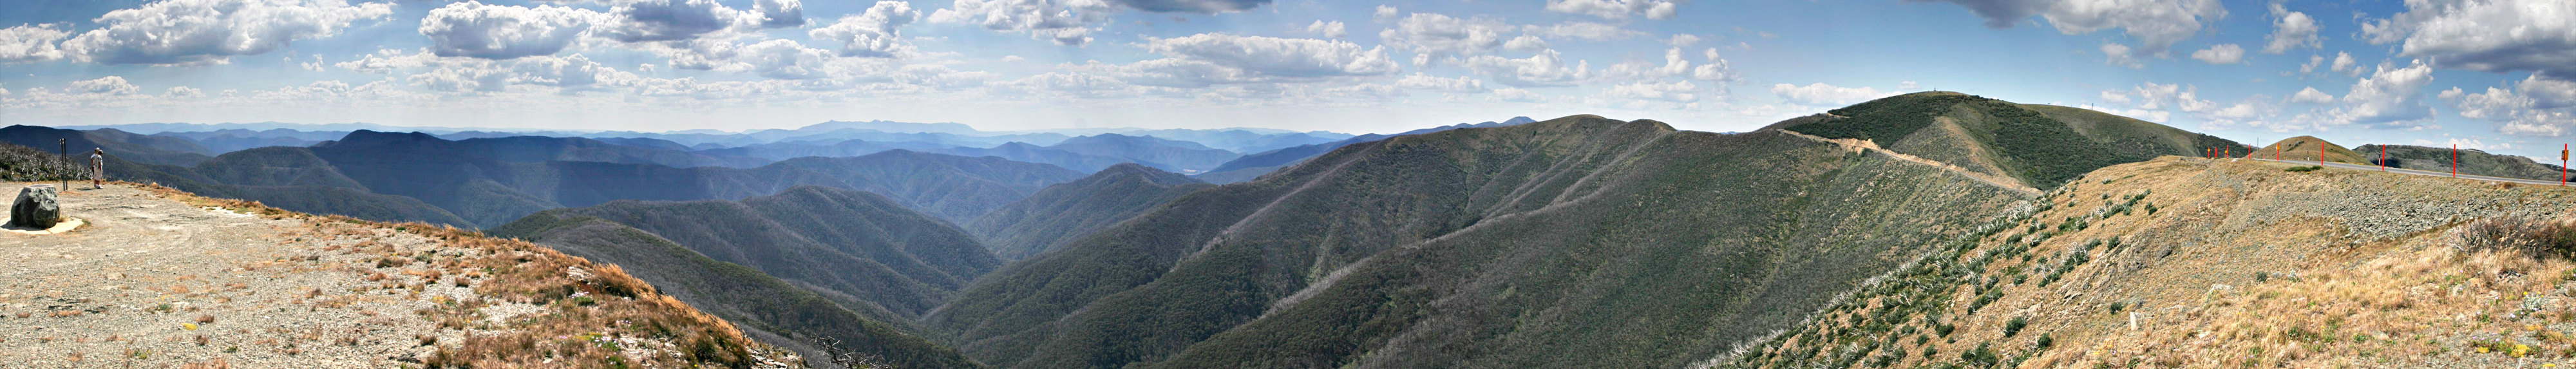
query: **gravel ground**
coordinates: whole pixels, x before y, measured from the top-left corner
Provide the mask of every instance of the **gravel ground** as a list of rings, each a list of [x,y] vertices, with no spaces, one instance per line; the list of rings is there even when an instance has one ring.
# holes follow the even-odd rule
[[[474,291],[447,283],[422,283],[422,265],[378,267],[387,255],[472,254],[480,250],[441,247],[427,238],[385,229],[297,219],[266,219],[214,208],[199,208],[127,186],[112,185],[105,189],[69,191],[62,198],[66,213],[90,223],[63,235],[0,234],[0,283],[0,368],[116,367],[379,368],[413,365],[435,349],[427,341],[457,341],[467,331],[443,328],[415,313],[441,299],[473,298]]]

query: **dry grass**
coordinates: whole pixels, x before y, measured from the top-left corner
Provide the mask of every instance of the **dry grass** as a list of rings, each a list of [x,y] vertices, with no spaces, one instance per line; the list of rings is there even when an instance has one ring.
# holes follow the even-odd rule
[[[597,264],[523,241],[483,237],[478,233],[442,225],[373,222],[340,216],[303,214],[275,209],[250,201],[205,198],[158,186],[138,185],[165,197],[195,206],[217,208],[274,219],[299,218],[319,224],[350,224],[358,227],[317,227],[312,237],[361,240],[346,247],[347,251],[381,253],[373,265],[379,268],[404,268],[401,275],[416,278],[419,283],[402,283],[406,279],[372,271],[364,278],[387,290],[407,288],[418,294],[422,287],[448,277],[454,286],[470,286],[477,294],[499,300],[431,298],[440,305],[416,313],[444,328],[468,331],[463,339],[444,343],[435,336],[421,335],[420,344],[441,346],[425,364],[431,367],[710,367],[801,366],[803,361],[790,352],[751,341],[731,324],[657,292],[651,285],[632,277],[613,265]],[[447,247],[477,250],[473,255],[432,254],[398,255],[393,245],[369,240],[385,229],[431,238]],[[523,315],[497,324],[482,322],[481,309],[499,304],[526,304],[544,307],[544,313]],[[341,295],[325,299],[321,289],[307,289],[298,295],[319,305],[346,304]],[[289,343],[278,351],[291,355],[302,350]],[[219,361],[190,367],[221,368],[229,366]],[[197,317],[200,323],[212,323],[212,315]]]

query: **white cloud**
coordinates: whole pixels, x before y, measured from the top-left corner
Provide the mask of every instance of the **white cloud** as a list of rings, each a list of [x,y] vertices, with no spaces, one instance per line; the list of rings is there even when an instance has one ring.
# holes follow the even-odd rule
[[[1527,52],[1536,52],[1549,49],[1549,45],[1545,40],[1535,36],[1523,35],[1514,38],[1503,45],[1504,50]]]
[[[1880,91],[1870,87],[1849,88],[1820,83],[1814,83],[1804,86],[1783,83],[1772,85],[1770,92],[1788,102],[1801,105],[1824,107],[1836,107],[1850,105],[1878,98],[1894,95],[1894,93]]]
[[[800,26],[805,24],[801,0],[754,0],[754,11],[760,15],[760,26],[772,28]]]
[[[1420,54],[1416,64],[1427,58],[1438,56],[1461,56],[1485,53],[1504,45],[1503,33],[1514,29],[1498,20],[1483,18],[1462,19],[1434,13],[1414,13],[1399,21],[1397,25],[1380,32],[1380,38],[1384,44]]]
[[[1544,50],[1528,58],[1516,59],[1490,55],[1482,55],[1467,59],[1464,63],[1468,68],[1506,85],[1522,87],[1568,86],[1591,75],[1588,62],[1578,61],[1571,65],[1565,63],[1560,53],[1554,50]]]
[[[2322,92],[2312,87],[2306,87],[2290,96],[2288,101],[2293,103],[2316,104],[2324,104],[2334,102],[2336,98],[2333,95]]]
[[[910,51],[914,48],[904,40],[899,28],[912,22],[920,16],[906,1],[880,1],[861,13],[844,16],[830,26],[809,31],[808,36],[816,40],[829,40],[843,43],[838,55],[856,57],[891,58]]]
[[[1690,82],[1684,81],[1659,82],[1655,81],[1642,81],[1634,83],[1617,85],[1605,89],[1603,94],[1610,97],[1646,100],[1657,100],[1670,102],[1685,103],[1699,101],[1698,87]]]
[[[938,23],[967,23],[978,24],[989,30],[1011,32],[1026,32],[1035,37],[1050,40],[1060,45],[1081,45],[1090,41],[1089,33],[1093,25],[1107,20],[1116,9],[1104,0],[956,0],[951,8],[937,10],[930,15],[929,20]]]
[[[2114,103],[2125,104],[2129,104],[2133,102],[2132,96],[2122,91],[2114,90],[2104,90],[2099,93],[2099,98],[2104,101]]]
[[[45,61],[59,59],[65,56],[56,46],[56,42],[69,37],[71,33],[57,29],[52,25],[21,25],[0,30],[0,63],[12,63]]]
[[[763,16],[754,12],[733,9],[711,0],[627,0],[609,12],[613,17],[599,26],[598,34],[609,39],[627,43],[686,40],[736,27],[756,27],[762,24]]]
[[[2363,29],[2368,41],[2379,45],[2402,41],[2400,56],[2429,58],[2449,67],[2490,72],[2538,71],[2561,75],[2576,75],[2576,15],[2576,3],[2560,0],[2414,0],[2406,2],[2408,11],[2387,18],[2364,22]]]
[[[1906,0],[1916,2],[1948,2],[1966,7],[1986,20],[1985,25],[1995,28],[2008,28],[2033,15],[2040,15],[2063,34],[2075,35],[2113,28],[2123,28],[2127,35],[2139,42],[2141,52],[2162,56],[2171,45],[2199,32],[2206,23],[2226,17],[2227,12],[2217,0]]]
[[[1692,63],[1686,59],[1680,48],[1672,48],[1667,50],[1662,64],[1641,60],[1632,60],[1612,65],[1593,74],[1596,79],[1610,81],[1629,81],[1659,79],[1692,73]]]
[[[417,31],[431,40],[433,52],[441,56],[460,56],[497,59],[556,54],[575,42],[595,23],[605,18],[605,14],[587,10],[555,6],[525,7],[481,4],[475,0],[447,5],[430,11]]]
[[[2492,87],[2481,93],[2465,93],[2459,88],[2455,87],[2440,93],[2439,97],[2451,103],[2461,117],[2476,119],[2483,119],[2499,122],[2498,131],[2506,134],[2559,137],[2576,130],[2576,113],[2571,113],[2571,107],[2576,107],[2576,81],[2557,80],[2535,75],[2510,86],[2511,89]]]
[[[1397,8],[1390,5],[1378,5],[1373,12],[1373,19],[1380,21],[1388,21],[1395,20],[1400,14]]]
[[[340,0],[167,0],[143,5],[137,8],[112,11],[95,19],[101,26],[62,43],[61,49],[90,61],[106,64],[170,64],[222,62],[231,56],[261,54],[281,48],[294,41],[332,36],[357,20],[382,18],[391,13],[391,3],[368,3],[352,5]]]
[[[2418,100],[2422,90],[2432,79],[2430,66],[2421,62],[2417,62],[2410,66],[2398,68],[2383,62],[2372,76],[2358,81],[2342,99],[2343,106],[2327,113],[2328,123],[2347,123],[2372,124],[2410,121],[2428,117],[2432,111]]]
[[[1519,88],[1503,88],[1494,91],[1494,95],[1489,97],[1487,101],[1502,102],[1539,102],[1544,101],[1544,97],[1531,91]]]
[[[1677,7],[1689,0],[1550,0],[1544,9],[1554,12],[1590,15],[1607,19],[1624,19],[1641,13],[1651,19],[1671,19],[1677,15]]]
[[[1396,86],[1402,88],[1432,90],[1450,93],[1480,93],[1490,91],[1482,81],[1467,77],[1446,78],[1436,77],[1416,72],[1397,81]]]
[[[1522,28],[1524,33],[1558,39],[1574,39],[1590,41],[1608,41],[1623,40],[1647,34],[1643,32],[1623,28],[1617,25],[1593,22],[1571,21],[1549,26],[1529,25]]]
[[[1674,47],[1689,47],[1702,40],[1700,37],[1690,34],[1673,34],[1665,43]]]
[[[1703,53],[1704,63],[1692,69],[1692,79],[1726,82],[1740,81],[1741,76],[1732,71],[1729,62],[1721,57],[1716,48],[1709,48]]]
[[[1327,38],[1343,38],[1348,36],[1347,27],[1343,22],[1337,21],[1325,22],[1327,21],[1318,20],[1304,28],[1307,33],[1322,35]]]
[[[2135,55],[2132,54],[2133,49],[2129,46],[2117,43],[2105,43],[2099,49],[2106,57],[2106,64],[2121,66],[2132,68],[2142,68],[2143,64],[2136,59]]]
[[[2235,44],[2218,44],[2205,49],[2193,52],[2191,58],[2212,64],[2235,64],[2242,63],[2244,54],[2243,48]]]
[[[129,83],[123,78],[119,76],[107,76],[101,78],[71,82],[68,91],[86,94],[103,95],[130,95],[140,91],[139,87]]]
[[[1150,12],[1171,12],[1208,14],[1246,11],[1270,2],[1270,0],[1112,0],[1123,6]]]
[[[2262,51],[2268,54],[2282,54],[2288,51],[2300,48],[2321,48],[2321,42],[2318,36],[2319,28],[2315,19],[2301,12],[2289,11],[2283,4],[2276,2],[2269,5],[2270,12],[2276,19],[2273,24],[2275,31],[2267,36],[2268,44]]]
[[[2309,74],[2314,73],[2316,69],[2325,59],[2320,55],[2311,55],[2309,62],[2301,65],[2300,68],[2299,74]]]
[[[165,90],[164,97],[169,98],[200,98],[205,96],[201,90],[195,88],[184,86],[174,86]]]
[[[769,78],[797,80],[821,78],[828,76],[823,64],[833,56],[829,51],[808,48],[792,40],[774,39],[743,47],[739,61],[749,65],[749,69],[758,75]]]
[[[1398,69],[1383,47],[1363,48],[1356,43],[1330,40],[1281,38],[1219,34],[1201,34],[1184,37],[1152,40],[1146,47],[1154,52],[1182,59],[1210,62],[1222,66],[1241,70],[1252,76],[1298,78],[1392,74]]]
[[[2357,59],[2353,57],[2347,52],[2338,52],[2330,67],[2330,71],[2346,73],[2349,76],[2358,76],[2360,73],[2368,71],[2359,67]]]

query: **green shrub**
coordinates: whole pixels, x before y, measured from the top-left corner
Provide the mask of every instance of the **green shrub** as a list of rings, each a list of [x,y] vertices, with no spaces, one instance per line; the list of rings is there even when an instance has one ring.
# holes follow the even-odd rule
[[[2008,321],[2004,326],[2003,335],[2006,337],[2011,337],[2015,335],[2023,329],[2027,327],[2029,321],[2024,317],[2015,317]]]
[[[2324,169],[2324,167],[2320,166],[2302,166],[2300,167],[2285,168],[2284,171],[2289,172],[2309,172],[2317,170]]]

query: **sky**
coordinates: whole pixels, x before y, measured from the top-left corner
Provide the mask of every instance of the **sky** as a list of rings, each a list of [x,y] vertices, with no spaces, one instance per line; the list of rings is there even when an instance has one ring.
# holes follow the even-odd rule
[[[1620,119],[1655,119],[1689,131],[1741,131],[1878,97],[1925,90],[1957,91],[2012,101],[2086,107],[2258,144],[2304,134],[2344,143],[2451,145],[2551,159],[2576,129],[2576,2],[2553,0],[2263,1],[2169,0],[1522,0],[1342,1],[1274,0],[538,0],[451,1],[243,0],[14,0],[0,3],[0,124],[85,125],[155,122],[372,123],[407,126],[643,131],[790,128],[834,119],[964,123],[986,130],[1123,127],[1160,128],[1248,127],[1382,134],[1441,124],[1593,114]]]

